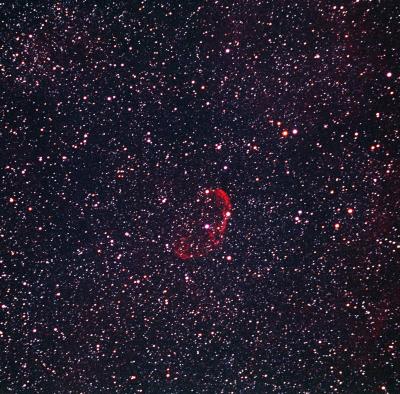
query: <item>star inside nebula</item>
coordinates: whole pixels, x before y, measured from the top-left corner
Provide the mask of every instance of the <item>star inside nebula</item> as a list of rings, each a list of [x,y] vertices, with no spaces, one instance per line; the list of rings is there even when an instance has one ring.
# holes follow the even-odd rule
[[[211,252],[221,245],[228,225],[228,221],[231,216],[232,205],[230,199],[224,190],[220,189],[207,189],[195,200],[194,204],[198,206],[197,213],[195,208],[191,206],[186,213],[177,215],[181,222],[175,232],[174,253],[182,260],[202,257]]]
[[[29,0],[0,3],[0,195],[0,393],[25,393],[395,393],[399,392],[400,256],[399,220],[400,204],[399,66],[400,4],[394,1],[295,1],[245,0],[94,2],[69,0],[33,2]]]

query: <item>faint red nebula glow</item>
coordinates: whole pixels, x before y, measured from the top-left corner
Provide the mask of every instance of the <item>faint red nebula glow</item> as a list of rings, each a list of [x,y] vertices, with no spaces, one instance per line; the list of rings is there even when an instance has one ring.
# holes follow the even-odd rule
[[[174,243],[173,244],[173,250],[176,256],[184,260],[202,257],[213,251],[222,244],[223,240],[231,214],[232,205],[229,197],[225,191],[221,189],[206,189],[193,205],[193,210],[188,213],[188,217],[183,218],[182,225],[177,229]],[[198,211],[194,215],[193,211]]]

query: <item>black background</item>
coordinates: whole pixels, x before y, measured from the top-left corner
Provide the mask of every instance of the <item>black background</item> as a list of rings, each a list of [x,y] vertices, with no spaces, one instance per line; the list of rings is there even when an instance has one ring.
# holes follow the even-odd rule
[[[399,193],[399,8],[396,2],[266,1],[104,2],[76,1],[10,2],[0,4],[0,162],[1,166],[0,255],[0,381],[3,392],[31,393],[80,392],[160,393],[273,392],[285,393],[328,392],[397,392],[399,388]],[[222,188],[230,196],[233,208],[223,247],[203,258],[181,262],[171,251],[170,243],[180,209],[205,188]]]

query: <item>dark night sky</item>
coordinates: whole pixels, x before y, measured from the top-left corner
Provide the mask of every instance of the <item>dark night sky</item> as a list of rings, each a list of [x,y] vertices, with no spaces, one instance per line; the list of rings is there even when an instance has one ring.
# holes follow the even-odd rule
[[[400,74],[400,4],[395,1],[264,0],[148,1],[17,1],[0,3],[0,340],[0,393],[400,393],[400,229],[400,130],[399,92]],[[226,229],[222,230],[220,205],[205,200],[205,192],[220,189],[228,195],[232,205]],[[178,241],[193,249],[195,257],[182,259],[173,250]],[[220,234],[219,242],[210,243],[212,234]]]

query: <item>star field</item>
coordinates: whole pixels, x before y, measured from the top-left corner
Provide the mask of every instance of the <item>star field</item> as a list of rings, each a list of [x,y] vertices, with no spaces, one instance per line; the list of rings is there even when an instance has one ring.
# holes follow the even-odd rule
[[[396,393],[400,391],[400,227],[400,109],[399,95],[400,5],[395,1],[266,0],[146,1],[43,1],[0,2],[0,302],[0,393]],[[225,204],[203,196],[217,193]]]

